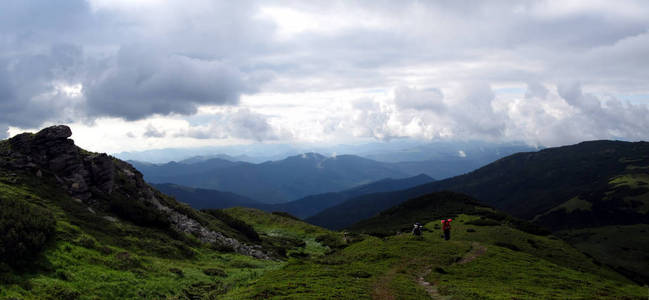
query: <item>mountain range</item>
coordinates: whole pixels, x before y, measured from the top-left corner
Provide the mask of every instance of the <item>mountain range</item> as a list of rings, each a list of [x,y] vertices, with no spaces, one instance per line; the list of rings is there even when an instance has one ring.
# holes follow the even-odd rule
[[[155,187],[166,194],[173,196],[178,200],[188,204],[196,209],[215,208],[226,208],[238,206],[257,208],[268,212],[279,211],[288,213],[299,218],[305,218],[313,215],[327,208],[338,204],[348,199],[365,194],[399,190],[419,185],[433,181],[432,178],[424,174],[411,177],[399,179],[386,178],[378,181],[362,185],[346,190],[307,196],[303,198],[285,203],[273,204],[266,204],[257,202],[249,198],[232,193],[213,190],[187,187],[173,184],[151,184]]]

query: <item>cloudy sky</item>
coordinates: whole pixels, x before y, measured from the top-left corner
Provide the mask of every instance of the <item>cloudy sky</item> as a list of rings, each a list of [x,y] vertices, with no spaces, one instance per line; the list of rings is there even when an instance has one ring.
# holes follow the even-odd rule
[[[649,1],[235,1],[73,0],[8,0],[0,2],[0,137],[61,123],[71,125],[76,143],[91,150],[111,153],[161,148],[256,143],[349,143],[409,139],[426,140],[455,140],[523,141],[532,145],[554,146],[594,139],[649,140]]]

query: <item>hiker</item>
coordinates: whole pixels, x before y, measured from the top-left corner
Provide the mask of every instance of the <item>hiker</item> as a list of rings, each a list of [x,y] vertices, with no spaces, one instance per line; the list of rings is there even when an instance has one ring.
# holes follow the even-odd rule
[[[422,232],[422,227],[423,227],[419,222],[415,223],[412,232],[412,234],[416,236],[420,236]]]
[[[453,220],[451,219],[441,220],[445,241],[450,239],[450,228],[451,230],[450,222]]]

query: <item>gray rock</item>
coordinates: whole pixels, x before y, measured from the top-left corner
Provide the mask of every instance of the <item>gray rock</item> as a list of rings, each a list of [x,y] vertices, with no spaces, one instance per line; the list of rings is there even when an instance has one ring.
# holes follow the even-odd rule
[[[232,248],[238,253],[262,259],[270,259],[269,255],[263,252],[261,247],[257,245],[247,245],[235,239],[209,229],[193,218],[164,204],[157,196],[156,192],[144,181],[142,174],[129,164],[111,157],[105,154],[88,153],[77,147],[72,140],[68,139],[72,133],[69,127],[62,125],[46,128],[35,134],[23,133],[10,139],[11,151],[3,156],[12,158],[4,160],[0,156],[0,161],[9,161],[9,166],[14,169],[29,170],[41,176],[45,174],[52,174],[75,201],[87,203],[89,212],[109,210],[111,197],[121,197],[133,201],[140,201],[151,209],[160,211],[162,215],[168,217],[171,225],[177,231],[193,235],[205,243],[215,243]],[[118,221],[109,215],[102,218],[113,222]]]
[[[71,129],[65,125],[58,125],[54,126],[48,127],[40,131],[36,135],[36,139],[44,139],[48,140],[57,139],[66,139],[72,135]]]

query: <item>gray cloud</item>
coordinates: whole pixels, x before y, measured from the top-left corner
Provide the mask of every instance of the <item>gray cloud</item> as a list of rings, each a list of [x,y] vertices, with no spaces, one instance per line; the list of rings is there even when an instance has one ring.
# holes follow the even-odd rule
[[[21,127],[36,127],[45,122],[61,122],[73,120],[91,120],[100,116],[120,117],[129,120],[143,119],[154,114],[194,114],[198,105],[237,105],[241,94],[256,92],[259,86],[273,77],[271,72],[245,65],[248,54],[263,51],[267,32],[273,28],[253,19],[254,5],[243,1],[233,5],[228,2],[196,2],[189,6],[178,1],[152,7],[150,12],[161,18],[148,19],[136,12],[108,7],[94,7],[86,1],[68,1],[54,4],[50,1],[5,1],[0,4],[0,64],[0,110],[7,113],[0,117],[0,122]],[[73,99],[59,88],[73,85],[83,86],[80,96]],[[199,27],[193,28],[185,24],[193,24]]]
[[[270,124],[267,116],[252,111],[244,108],[238,110],[212,116],[213,120],[206,126],[195,126],[176,134],[179,137],[190,137],[200,139],[218,139],[233,138],[260,141],[284,139],[291,139],[290,133],[273,128]]]
[[[175,113],[188,115],[196,112],[197,104],[237,104],[241,93],[254,91],[255,82],[251,82],[237,68],[219,61],[207,61],[184,56],[159,54],[143,48],[134,49],[127,47],[120,50],[115,63],[103,70],[84,84],[88,113],[95,115],[104,115],[122,117],[131,120],[141,119],[154,114],[165,114]]]
[[[527,84],[527,88],[525,94],[525,98],[535,98],[544,99],[548,96],[549,90],[544,86],[538,82],[528,82]]]
[[[60,87],[74,80],[78,74],[74,68],[81,50],[77,46],[64,44],[59,44],[51,47],[47,52],[40,54],[15,56],[4,60],[0,60],[0,109],[3,113],[0,121],[14,126],[29,127],[37,126],[48,120],[55,120],[61,122],[69,122],[73,117],[80,100],[75,95],[71,95]]]
[[[443,101],[444,96],[441,90],[434,88],[423,90],[418,90],[406,87],[400,87],[395,90],[395,96],[394,101],[398,108],[404,109],[427,110],[435,111],[440,113],[447,109]]]
[[[160,138],[166,136],[166,132],[158,129],[151,124],[149,123],[146,128],[146,130],[143,135],[143,137]],[[131,134],[132,135],[133,134],[129,132],[127,135]]]
[[[500,137],[504,134],[506,115],[497,112],[493,109],[492,102],[495,98],[493,91],[490,86],[485,83],[476,82],[467,84],[462,88],[463,94],[452,104],[453,108],[454,121],[456,122],[455,127],[459,136],[465,138],[473,136],[481,137],[496,138]]]
[[[74,0],[61,3],[44,0],[0,1],[0,136],[8,126],[35,127],[47,122],[91,121],[104,115],[138,121],[156,114],[193,115],[201,105],[239,106],[241,96],[262,92],[281,93],[383,89],[399,86],[417,86],[421,89],[398,88],[392,106],[380,102],[356,103],[351,120],[322,121],[326,131],[357,131],[355,135],[382,139],[418,132],[487,138],[524,137],[531,141],[568,142],[600,137],[646,138],[646,108],[602,95],[649,94],[649,30],[649,6],[645,1],[577,2],[567,6],[555,1],[493,1],[467,4],[463,1],[407,2],[291,1],[270,2],[242,1],[171,1],[143,6],[147,13],[111,2],[103,6],[92,1]],[[223,114],[207,128],[197,127],[185,133],[194,138],[219,138],[234,137],[256,140],[270,140],[290,136],[271,126],[267,116],[243,109],[232,109],[230,115]],[[259,15],[269,5],[306,13],[303,20],[316,24],[286,37],[280,37],[283,19],[271,20]],[[490,86],[528,83],[524,101],[499,99]],[[545,87],[561,81],[556,91]],[[297,22],[287,24],[293,29],[304,25]],[[454,89],[454,94],[440,92]]]

